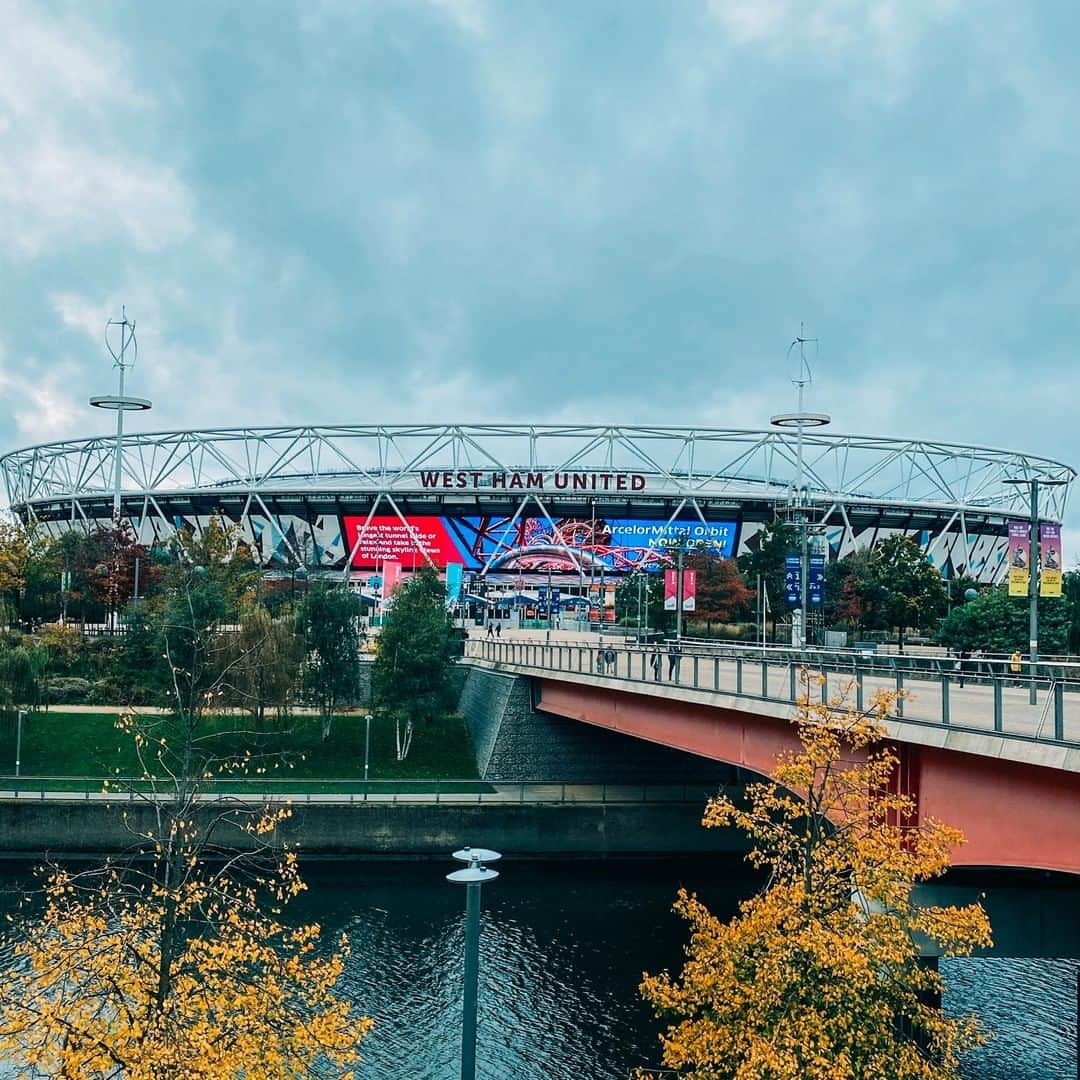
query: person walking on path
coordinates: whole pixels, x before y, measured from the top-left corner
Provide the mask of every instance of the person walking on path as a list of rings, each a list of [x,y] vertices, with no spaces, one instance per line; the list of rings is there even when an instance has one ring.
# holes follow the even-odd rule
[[[496,623],[495,630],[495,636],[501,640],[501,622]]]
[[[661,653],[658,647],[654,649],[650,659],[650,664],[652,668],[654,681],[659,682],[662,677],[662,667],[663,661]]]
[[[681,646],[676,642],[672,642],[668,647],[668,680],[677,680],[679,663],[681,656]]]
[[[605,665],[610,674],[617,674],[616,664],[617,660],[614,650],[609,647],[605,649],[604,656]]]
[[[490,620],[487,624],[486,632],[486,636],[489,640],[494,638],[494,627]]]
[[[1012,654],[1010,658],[1010,667],[1013,677],[1013,685],[1017,687],[1021,685],[1020,675],[1022,670],[1022,653],[1017,649]]]

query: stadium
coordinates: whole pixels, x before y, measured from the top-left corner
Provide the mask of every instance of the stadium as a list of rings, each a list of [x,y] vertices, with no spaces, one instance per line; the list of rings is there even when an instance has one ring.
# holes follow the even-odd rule
[[[237,524],[258,553],[268,573],[338,573],[360,586],[392,561],[405,573],[419,566],[462,566],[466,580],[527,586],[543,580],[562,586],[565,601],[596,582],[669,565],[671,544],[687,541],[726,557],[754,550],[764,525],[798,505],[833,559],[898,532],[913,537],[945,576],[968,575],[982,582],[1000,581],[1005,568],[1007,522],[1029,514],[1027,481],[1042,481],[1041,518],[1060,522],[1075,471],[1060,462],[1008,450],[798,430],[737,430],[632,426],[444,424],[434,425],[247,428],[136,433],[51,443],[8,452],[0,460],[11,511],[51,532],[94,528],[113,519],[115,505],[146,546],[164,542],[179,528],[202,529],[213,516]]]

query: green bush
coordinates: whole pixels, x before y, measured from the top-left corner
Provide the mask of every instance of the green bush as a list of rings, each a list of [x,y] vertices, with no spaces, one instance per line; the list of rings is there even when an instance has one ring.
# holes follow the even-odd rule
[[[44,695],[45,702],[50,705],[86,704],[91,702],[92,692],[92,685],[88,679],[76,677],[61,676],[45,680]]]

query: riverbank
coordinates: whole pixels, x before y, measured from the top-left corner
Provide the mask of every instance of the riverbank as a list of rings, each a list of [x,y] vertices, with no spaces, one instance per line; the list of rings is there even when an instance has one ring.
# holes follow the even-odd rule
[[[557,800],[557,784],[550,801],[526,803],[474,802],[293,802],[292,815],[277,831],[277,839],[297,845],[303,857],[423,858],[438,857],[464,846],[490,846],[516,857],[594,857],[746,852],[746,839],[735,830],[702,828],[703,799],[611,803]],[[101,856],[130,851],[138,834],[152,831],[155,808],[144,801],[40,800],[0,800],[0,842],[4,858],[52,858]],[[221,835],[224,844],[242,849],[250,845],[250,836],[235,828]]]
[[[353,712],[334,715],[329,739],[323,740],[320,716],[306,709],[283,718],[267,715],[262,733],[253,731],[254,723],[250,715],[233,712],[205,717],[205,730],[222,733],[221,752],[242,755],[247,751],[268,757],[279,756],[282,760],[266,762],[268,768],[293,784],[298,781],[363,779],[368,722],[364,713]],[[21,724],[20,772],[23,777],[98,778],[109,776],[140,776],[143,771],[132,739],[115,728],[121,708],[55,708],[27,714]],[[470,779],[478,777],[472,744],[462,718],[452,715],[417,730],[408,758],[397,762],[393,722],[373,718],[370,725],[369,776],[373,779],[421,780],[449,777]],[[13,774],[19,736],[16,723],[0,727],[0,777]]]

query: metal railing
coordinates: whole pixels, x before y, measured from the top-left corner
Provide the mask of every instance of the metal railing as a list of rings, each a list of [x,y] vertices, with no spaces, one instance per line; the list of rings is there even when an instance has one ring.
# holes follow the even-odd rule
[[[200,782],[198,801],[285,802],[296,804],[352,804],[375,803],[422,804],[610,804],[702,803],[717,791],[717,784],[568,782],[560,781],[408,780],[358,780],[354,779],[296,780],[270,779],[258,781],[246,779],[215,779]],[[0,776],[0,800],[69,801],[136,803],[142,801],[169,802],[173,797],[165,780],[153,784],[143,778],[117,777],[106,777]]]
[[[842,693],[861,710],[879,689],[898,695],[895,716],[906,721],[1045,743],[1080,747],[1080,665],[1073,663],[1021,664],[1018,671],[1010,660],[934,656],[874,656],[851,650],[826,650],[734,645],[684,645],[674,652],[671,641],[657,647],[604,641],[587,643],[469,640],[464,656],[536,672],[553,672],[636,684],[638,692],[673,685],[685,689],[795,705],[805,689],[800,672],[810,673],[810,691],[826,703]],[[1038,691],[1038,705],[1028,704],[1031,681]]]

